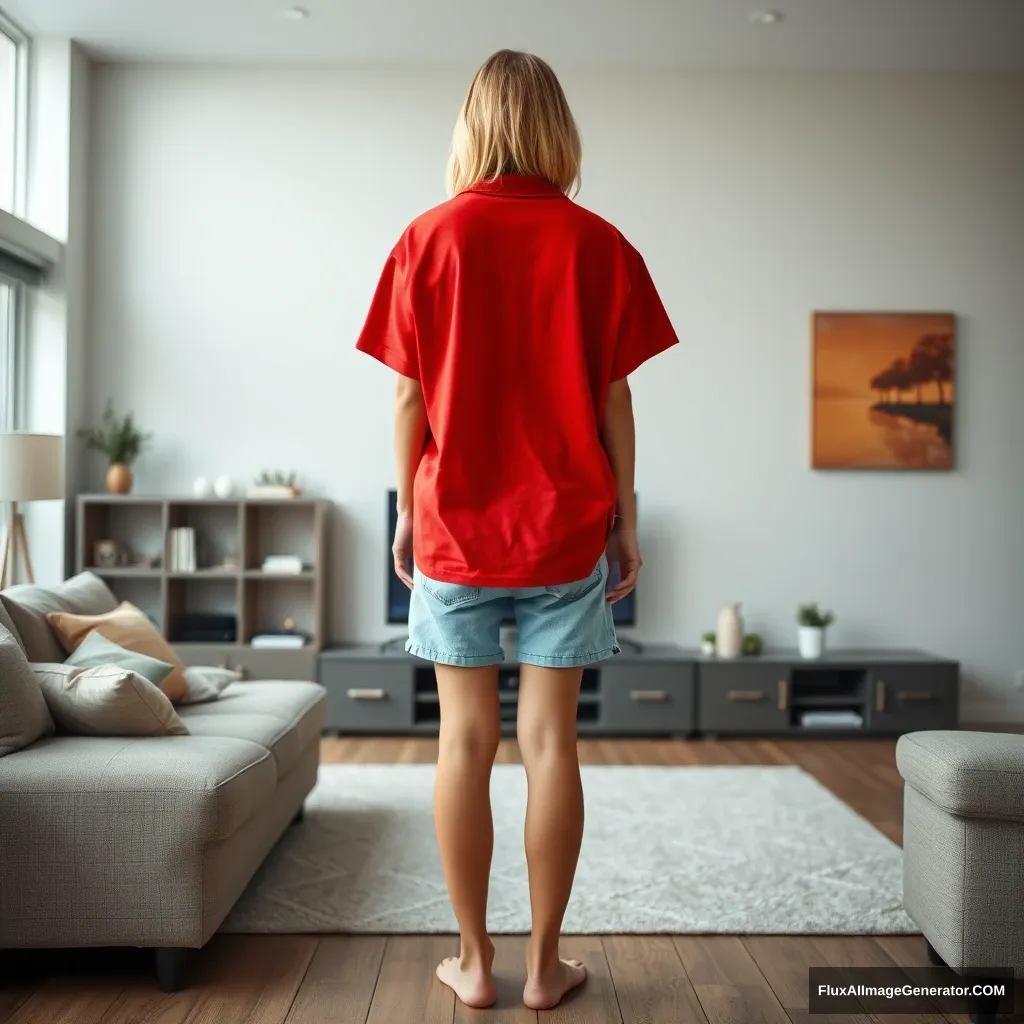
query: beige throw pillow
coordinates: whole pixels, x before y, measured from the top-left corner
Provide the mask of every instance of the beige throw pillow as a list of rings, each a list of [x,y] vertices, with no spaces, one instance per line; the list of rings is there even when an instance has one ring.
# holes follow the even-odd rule
[[[102,636],[124,648],[172,665],[173,669],[160,684],[160,689],[174,703],[186,697],[187,686],[183,672],[184,666],[171,647],[144,613],[129,602],[123,602],[112,611],[97,615],[79,615],[53,611],[46,615],[47,622],[66,650],[71,654],[94,630]]]
[[[36,679],[23,651],[9,630],[0,625],[0,757],[17,751],[54,732],[54,724]]]
[[[84,668],[63,664],[33,664],[33,669],[50,712],[61,731],[76,735],[137,737],[188,733],[187,729],[167,698],[156,686],[132,671],[113,665]]]

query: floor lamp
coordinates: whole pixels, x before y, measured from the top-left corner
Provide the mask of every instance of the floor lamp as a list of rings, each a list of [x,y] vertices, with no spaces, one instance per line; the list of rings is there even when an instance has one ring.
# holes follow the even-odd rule
[[[24,433],[0,433],[0,503],[11,502],[11,508],[0,552],[0,589],[17,582],[17,568],[19,560],[23,560],[27,582],[34,582],[24,519],[18,509],[19,503],[64,498],[63,440],[62,436]]]

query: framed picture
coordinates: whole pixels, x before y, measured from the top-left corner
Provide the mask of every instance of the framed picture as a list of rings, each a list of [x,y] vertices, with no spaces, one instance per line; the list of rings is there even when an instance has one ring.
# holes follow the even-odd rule
[[[954,467],[955,347],[956,316],[942,313],[875,313],[819,312],[813,315],[813,361],[811,462],[814,469],[950,470]]]

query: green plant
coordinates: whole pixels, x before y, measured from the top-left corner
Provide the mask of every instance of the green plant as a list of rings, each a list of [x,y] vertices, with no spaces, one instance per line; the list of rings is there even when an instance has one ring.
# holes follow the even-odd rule
[[[132,465],[151,440],[152,434],[143,433],[135,424],[133,413],[129,412],[122,416],[116,413],[111,401],[107,401],[98,427],[79,429],[77,436],[85,440],[88,449],[101,452],[111,465],[116,464]]]
[[[712,643],[712,644],[716,642],[716,632],[704,632],[701,636],[702,641],[706,643]]]
[[[826,628],[836,620],[834,614],[829,610],[822,611],[816,603],[809,603],[798,607],[797,614],[797,620],[800,626],[822,629]]]
[[[743,640],[742,647],[743,654],[747,656],[756,656],[762,654],[763,646],[762,638],[756,633],[746,634]]]
[[[295,488],[297,480],[297,474],[293,472],[287,475],[280,471],[264,471],[256,481],[257,485],[285,486]]]

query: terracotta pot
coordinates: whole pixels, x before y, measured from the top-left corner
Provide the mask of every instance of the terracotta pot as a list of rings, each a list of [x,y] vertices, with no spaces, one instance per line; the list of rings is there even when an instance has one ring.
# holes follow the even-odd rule
[[[129,466],[121,463],[114,463],[109,466],[106,476],[106,484],[108,492],[118,494],[126,494],[130,492],[133,484],[133,474]]]

